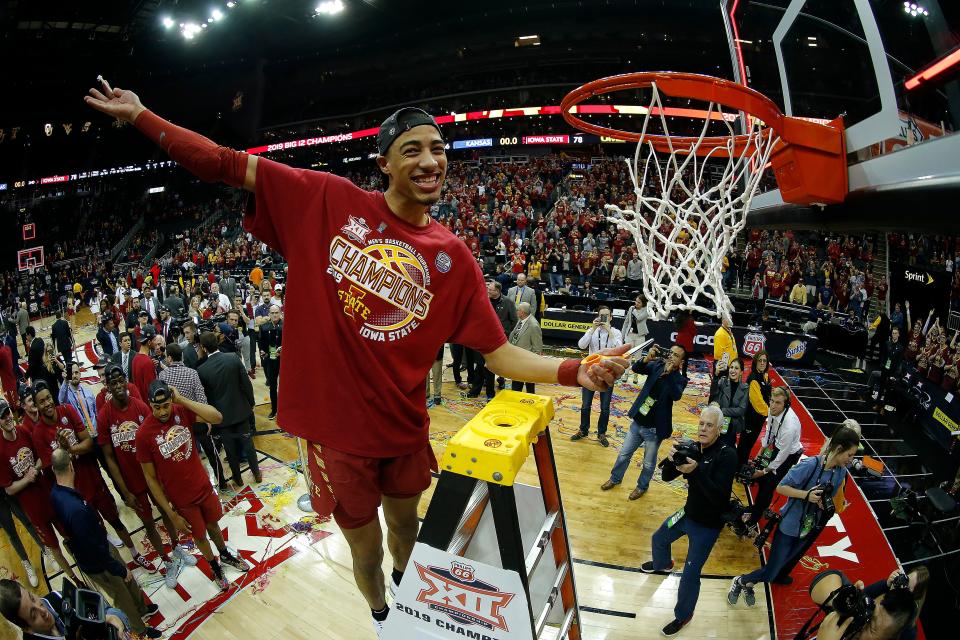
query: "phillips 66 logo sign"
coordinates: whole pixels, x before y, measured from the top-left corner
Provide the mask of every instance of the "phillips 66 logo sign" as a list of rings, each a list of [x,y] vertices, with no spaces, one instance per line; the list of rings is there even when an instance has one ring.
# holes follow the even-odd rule
[[[760,351],[764,349],[765,339],[763,333],[748,333],[745,335],[742,349],[742,353],[751,357],[753,357]]]

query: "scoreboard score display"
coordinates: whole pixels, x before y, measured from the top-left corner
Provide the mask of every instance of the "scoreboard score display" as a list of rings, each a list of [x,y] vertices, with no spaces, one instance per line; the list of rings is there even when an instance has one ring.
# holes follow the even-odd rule
[[[452,141],[452,150],[479,148],[489,148],[528,145],[590,145],[612,143],[624,143],[625,141],[610,137],[576,133],[577,134],[549,134],[518,136],[492,137]]]

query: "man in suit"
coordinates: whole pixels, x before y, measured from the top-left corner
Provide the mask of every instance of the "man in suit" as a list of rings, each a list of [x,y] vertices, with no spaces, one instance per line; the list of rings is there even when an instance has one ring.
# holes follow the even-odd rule
[[[235,278],[226,270],[221,271],[221,278],[218,283],[220,292],[226,296],[231,300],[234,298],[237,292],[237,286]]]
[[[45,350],[45,344],[43,340],[36,336],[36,329],[31,325],[25,329],[25,340],[29,343],[28,356],[28,367],[27,374],[30,379],[35,380],[39,379],[40,373],[44,368],[43,361]]]
[[[197,325],[191,319],[182,324],[183,337],[181,345],[183,352],[183,361],[184,365],[195,370],[198,365],[199,356],[197,348],[199,347]]]
[[[132,380],[131,371],[131,365],[135,354],[132,350],[132,333],[125,332],[119,335],[119,349],[109,356],[109,361],[122,367],[125,376],[128,380]]]
[[[21,301],[18,307],[15,320],[17,325],[18,331],[21,337],[25,351],[29,352],[30,348],[30,342],[28,342],[27,329],[30,325],[30,318],[26,303],[25,301]]]
[[[518,320],[517,324],[509,335],[509,342],[514,345],[542,356],[543,347],[541,327],[532,313],[530,304],[526,302],[521,302],[517,309]],[[515,391],[521,391],[526,384],[526,392],[535,394],[535,383],[512,380],[511,389]]]
[[[152,289],[145,283],[143,293],[142,309],[147,313],[150,323],[156,323],[159,319],[159,312],[160,304],[156,298]]]
[[[51,338],[55,347],[63,357],[64,362],[68,367],[72,362],[72,358],[74,343],[72,332],[69,323],[64,319],[61,311],[57,311],[55,314],[56,319],[51,328]]]
[[[101,320],[101,325],[97,333],[97,339],[101,346],[105,357],[109,357],[120,350],[120,335],[112,317],[108,317]]]
[[[130,297],[130,305],[125,317],[125,329],[128,333],[138,326],[138,318],[141,307],[139,297]]]
[[[526,302],[530,305],[531,309],[536,309],[537,301],[537,296],[535,290],[531,287],[527,285],[527,276],[521,273],[517,275],[516,286],[510,288],[507,294],[507,298],[514,303],[514,306],[518,306],[522,302]]]
[[[688,382],[687,376],[681,373],[686,354],[682,346],[673,345],[665,360],[656,360],[658,349],[653,346],[644,359],[636,362],[632,368],[633,372],[647,375],[645,383],[628,414],[633,419],[627,436],[621,448],[610,477],[600,488],[605,491],[613,488],[621,483],[635,451],[642,443],[644,447],[643,468],[636,487],[629,495],[629,500],[636,500],[645,494],[655,471],[660,443],[671,436],[673,431],[672,414],[673,403],[679,400]]]
[[[166,343],[169,343],[173,337],[172,333],[175,328],[169,308],[163,304],[160,308],[160,316],[158,334],[162,336]]]
[[[185,315],[186,303],[180,292],[180,288],[178,284],[169,284],[169,293],[166,294],[161,301],[164,306],[167,307],[172,317],[177,319]]]
[[[255,403],[252,385],[241,359],[232,354],[221,351],[218,335],[205,331],[199,339],[207,357],[197,370],[207,398],[223,415],[223,421],[217,428],[225,446],[233,481],[238,488],[243,485],[240,467],[241,459],[245,459],[257,483],[263,482],[253,444],[250,423]],[[223,343],[235,343],[238,337],[235,329],[228,325],[220,328]]]

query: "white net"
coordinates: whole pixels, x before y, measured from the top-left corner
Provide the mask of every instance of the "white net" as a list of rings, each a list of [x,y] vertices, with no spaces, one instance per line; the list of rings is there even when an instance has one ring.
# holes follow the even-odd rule
[[[731,123],[716,103],[710,103],[700,136],[672,143],[659,91],[653,82],[651,99],[633,161],[626,159],[636,198],[635,211],[607,204],[608,220],[632,233],[644,271],[643,290],[653,317],[664,320],[672,311],[687,309],[718,316],[727,314],[734,309],[722,285],[724,258],[745,224],[747,210],[778,138],[771,130],[754,118],[749,118],[748,130],[737,138]],[[696,154],[708,136],[711,122],[722,122],[729,132],[729,142]],[[658,114],[668,148],[659,150],[646,136],[652,115]],[[647,157],[641,160],[641,152],[647,149]]]

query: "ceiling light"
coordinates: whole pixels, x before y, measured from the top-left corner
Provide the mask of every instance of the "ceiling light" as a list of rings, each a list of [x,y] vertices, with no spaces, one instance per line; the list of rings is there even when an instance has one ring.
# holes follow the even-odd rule
[[[315,10],[317,14],[335,15],[343,11],[344,7],[342,0],[326,0],[318,5]]]
[[[174,21],[169,16],[162,18],[162,23],[164,27],[168,29],[172,28],[173,25],[174,27]]]
[[[188,40],[193,39],[194,35],[193,31],[184,30],[182,33],[183,33],[183,37]]]
[[[233,8],[236,6],[236,3],[232,1],[230,1],[226,3],[226,5],[227,7],[232,9]]]
[[[223,18],[223,13],[218,9],[213,9],[211,13],[211,16],[213,20],[219,20]]]

